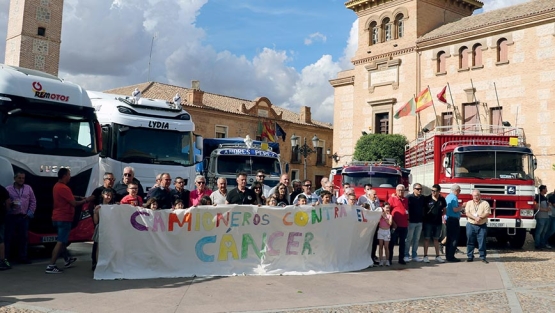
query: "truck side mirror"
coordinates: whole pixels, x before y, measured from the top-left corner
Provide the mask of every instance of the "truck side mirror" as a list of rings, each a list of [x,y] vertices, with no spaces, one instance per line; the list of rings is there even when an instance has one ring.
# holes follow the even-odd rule
[[[288,175],[290,168],[290,164],[287,162],[285,165],[285,173],[287,173]]]
[[[450,158],[449,156],[445,156],[443,160],[443,168],[445,169],[445,173],[446,177],[451,177],[451,165]]]
[[[198,154],[196,154],[195,157],[195,163],[199,163],[202,162],[202,155]]]
[[[203,168],[204,172],[208,172],[209,158],[205,158],[205,161],[203,161]]]
[[[203,137],[201,136],[196,136],[195,141],[195,148],[202,151],[203,145]]]
[[[535,171],[537,168],[537,160],[535,156],[534,156],[533,161],[533,165]]]

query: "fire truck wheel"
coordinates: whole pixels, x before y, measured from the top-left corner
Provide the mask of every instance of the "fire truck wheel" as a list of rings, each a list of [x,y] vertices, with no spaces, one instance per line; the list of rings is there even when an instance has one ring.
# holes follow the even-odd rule
[[[502,247],[506,247],[508,241],[509,242],[510,240],[509,235],[505,234],[501,234],[503,235],[498,235],[495,237],[499,246]]]
[[[523,246],[526,240],[526,230],[524,229],[517,229],[515,235],[509,237],[509,243],[512,249],[521,249]]]

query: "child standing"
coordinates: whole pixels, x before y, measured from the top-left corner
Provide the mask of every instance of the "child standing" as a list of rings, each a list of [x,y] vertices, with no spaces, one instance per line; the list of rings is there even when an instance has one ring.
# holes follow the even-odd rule
[[[158,209],[158,201],[156,197],[152,197],[147,200],[147,202],[142,206],[145,208],[147,208],[153,210],[153,211]]]
[[[184,209],[184,204],[182,200],[181,199],[177,199],[176,201],[175,199],[173,210],[182,209]]]
[[[389,257],[389,244],[391,236],[390,229],[392,222],[392,216],[390,213],[390,204],[385,201],[383,208],[382,214],[380,218],[378,226],[379,228],[377,236],[379,243],[379,255],[380,261],[379,265],[383,266],[385,262],[385,266],[390,266]],[[383,250],[385,250],[385,259],[384,261],[383,254]]]
[[[127,190],[129,194],[124,197],[123,198],[120,203],[123,204],[127,204],[135,206],[141,206],[143,205],[143,201],[141,197],[139,196],[138,195],[138,185],[133,183],[129,183],[128,186]]]
[[[96,206],[93,212],[93,222],[95,225],[95,229],[93,235],[93,243],[96,247],[94,258],[92,264],[92,270],[94,271],[96,267],[98,256],[99,248],[98,250],[99,228],[99,213],[102,205],[114,204],[115,197],[114,196],[114,190],[110,188],[106,188],[101,192],[102,200],[101,205]]]

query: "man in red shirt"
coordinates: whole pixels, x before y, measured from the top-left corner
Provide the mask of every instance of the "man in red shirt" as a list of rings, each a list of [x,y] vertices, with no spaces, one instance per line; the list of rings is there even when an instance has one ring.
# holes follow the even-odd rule
[[[80,197],[75,197],[67,184],[70,180],[71,176],[70,170],[66,168],[61,168],[58,172],[58,182],[54,185],[53,192],[53,211],[52,216],[53,226],[57,228],[57,242],[53,250],[50,264],[47,267],[45,273],[58,274],[63,272],[56,266],[56,262],[60,254],[64,256],[66,268],[76,261],[76,258],[70,256],[66,248],[68,243],[70,232],[75,211],[74,207],[95,199],[92,195],[88,198]]]
[[[408,231],[408,211],[408,200],[404,197],[405,189],[404,185],[400,184],[396,188],[396,193],[391,196],[388,201],[392,209],[393,224],[391,230],[391,240],[389,244],[389,260],[391,264],[392,262],[394,246],[398,241],[399,247],[399,251],[398,256],[399,260],[399,264],[405,264],[407,263],[403,260],[405,251],[405,243]]]

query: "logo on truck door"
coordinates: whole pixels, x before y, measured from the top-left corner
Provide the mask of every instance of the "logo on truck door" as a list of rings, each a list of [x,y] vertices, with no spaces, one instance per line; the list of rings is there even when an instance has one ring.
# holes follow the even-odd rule
[[[165,129],[169,129],[169,124],[168,122],[150,121],[149,120],[149,125],[147,125],[151,128]]]

